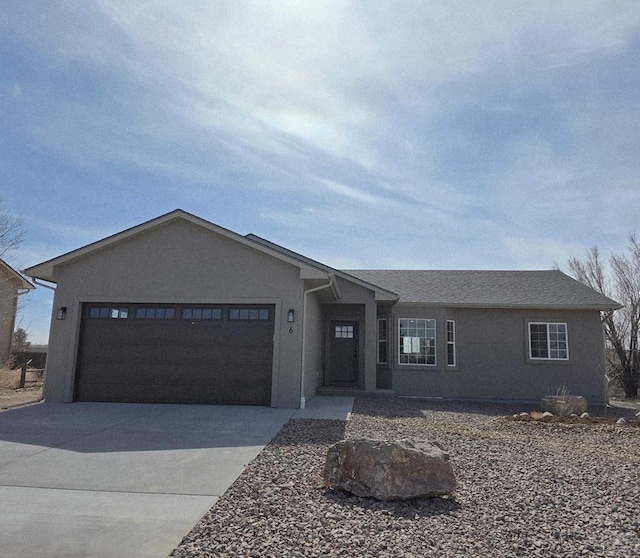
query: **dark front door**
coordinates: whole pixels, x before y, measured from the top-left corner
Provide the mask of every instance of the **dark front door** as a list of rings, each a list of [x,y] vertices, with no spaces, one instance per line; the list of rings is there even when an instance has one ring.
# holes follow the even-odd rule
[[[331,383],[357,383],[358,379],[358,322],[354,321],[331,321],[330,358],[330,379]]]

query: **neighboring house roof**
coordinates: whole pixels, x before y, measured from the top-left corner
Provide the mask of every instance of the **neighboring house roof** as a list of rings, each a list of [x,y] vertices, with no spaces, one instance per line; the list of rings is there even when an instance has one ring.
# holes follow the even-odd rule
[[[6,263],[4,260],[0,259],[0,269],[5,270],[5,275],[14,280],[18,289],[31,290],[35,289],[35,286],[27,280],[19,273]]]
[[[396,292],[400,295],[399,303],[414,303],[466,307],[576,309],[610,310],[622,307],[618,303],[557,270],[539,271],[445,271],[423,270],[346,270],[347,273]]]

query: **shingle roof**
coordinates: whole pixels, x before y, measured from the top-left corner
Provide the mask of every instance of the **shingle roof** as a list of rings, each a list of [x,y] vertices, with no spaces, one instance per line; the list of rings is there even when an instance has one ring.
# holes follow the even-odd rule
[[[573,308],[608,310],[621,307],[616,302],[557,270],[541,271],[446,271],[424,270],[344,270],[349,274],[399,294],[400,298],[399,303],[424,303],[432,305],[479,307]]]
[[[7,277],[11,278],[19,289],[31,290],[35,289],[34,285],[27,280],[18,272],[1,259],[0,260],[0,268],[2,268]]]

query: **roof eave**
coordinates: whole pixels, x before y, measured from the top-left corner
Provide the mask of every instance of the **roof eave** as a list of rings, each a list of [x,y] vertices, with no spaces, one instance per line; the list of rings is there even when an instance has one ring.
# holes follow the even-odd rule
[[[14,269],[8,264],[4,260],[0,259],[0,264],[9,274],[12,279],[18,283],[17,288],[20,290],[24,290],[29,291],[35,289],[35,286],[30,282],[19,272]]]
[[[55,267],[66,264],[78,259],[120,243],[130,238],[154,228],[178,219],[182,219],[208,229],[216,233],[279,259],[297,267],[304,267],[308,274],[310,267],[321,273],[315,277],[326,275],[327,271],[335,271],[314,262],[301,261],[282,250],[278,250],[268,244],[259,242],[215,224],[180,209],[171,212],[79,248],[36,265],[25,269],[26,275],[50,282],[56,283],[54,276]]]
[[[501,309],[506,310],[510,309],[517,310],[540,310],[549,311],[553,310],[572,311],[576,311],[580,310],[606,312],[621,309],[622,305],[595,305],[591,304],[587,305],[551,304],[519,304],[497,303],[493,304],[485,303],[435,302],[433,301],[426,302],[414,301],[399,301],[397,306],[416,306],[456,308],[477,309]]]

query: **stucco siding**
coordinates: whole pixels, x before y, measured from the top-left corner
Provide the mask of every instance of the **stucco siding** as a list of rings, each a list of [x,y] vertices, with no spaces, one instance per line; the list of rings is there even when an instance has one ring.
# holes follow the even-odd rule
[[[604,342],[598,311],[543,311],[488,309],[454,309],[401,306],[394,309],[393,354],[393,387],[397,394],[430,397],[515,400],[536,400],[562,389],[568,389],[572,394],[585,396],[591,404],[603,404],[606,397],[604,374]],[[435,366],[398,365],[398,318],[434,318],[437,325],[437,362]],[[569,349],[569,360],[546,360],[534,361],[529,358],[528,322],[559,322],[567,324]],[[454,320],[456,329],[456,367],[446,365],[446,320]]]
[[[10,357],[11,351],[13,332],[17,307],[17,289],[15,284],[11,277],[5,276],[1,267],[0,269],[0,366],[4,365]]]
[[[128,238],[124,241],[55,268],[55,275],[58,285],[54,300],[54,311],[61,306],[67,306],[67,318],[63,321],[53,319],[44,396],[51,401],[71,401],[73,396],[75,357],[77,353],[80,309],[83,302],[230,303],[275,305],[276,321],[274,336],[274,371],[272,393],[272,406],[298,406],[301,337],[297,328],[290,335],[285,312],[290,308],[301,309],[302,287],[298,268],[226,237],[186,221],[173,221]]]
[[[306,318],[305,333],[305,345],[304,396],[307,400],[311,398],[315,395],[317,387],[322,384],[324,366],[323,321],[323,314],[318,293],[312,293],[307,296]],[[300,322],[296,324],[289,324],[295,329],[300,329]]]

